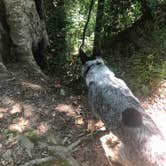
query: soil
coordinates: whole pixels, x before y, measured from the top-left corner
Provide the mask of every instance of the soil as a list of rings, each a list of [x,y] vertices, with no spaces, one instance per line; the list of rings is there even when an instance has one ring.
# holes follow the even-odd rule
[[[56,146],[58,145],[67,147],[81,139],[82,141],[70,154],[83,166],[108,166],[109,164],[107,160],[100,141],[100,137],[105,133],[101,132],[95,133],[103,126],[102,122],[94,119],[92,114],[88,107],[86,96],[86,90],[84,86],[80,86],[80,91],[76,93],[74,90],[76,86],[70,87],[64,86],[63,82],[61,82],[59,78],[51,79],[38,72],[36,72],[25,66],[18,64],[10,65],[9,70],[11,72],[0,75],[0,166],[6,166],[11,165],[16,166],[22,165],[31,160],[51,156],[47,146]],[[162,122],[161,119],[156,120],[156,114],[162,112],[166,118],[166,80],[163,80],[155,91],[152,96],[146,98],[146,100],[141,101],[143,106],[152,117],[157,121]],[[91,125],[95,120],[95,126]],[[50,166],[54,166],[56,164],[49,164]]]

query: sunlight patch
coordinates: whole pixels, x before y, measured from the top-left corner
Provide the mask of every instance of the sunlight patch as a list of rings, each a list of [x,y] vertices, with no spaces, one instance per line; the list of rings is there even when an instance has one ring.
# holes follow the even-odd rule
[[[4,114],[0,112],[0,119],[2,119],[4,115],[2,115]]]
[[[59,112],[63,112],[67,114],[67,116],[76,116],[76,114],[72,106],[71,105],[63,104],[58,104],[55,109],[56,110]]]
[[[10,111],[11,114],[14,114],[22,112],[22,108],[23,109],[21,105],[22,104],[16,103],[17,104],[13,105],[11,110]]]
[[[149,144],[152,150],[150,151],[152,151],[154,155],[159,153],[159,154],[163,153],[163,157],[165,152],[166,146],[166,142],[164,141],[159,140],[157,136],[152,136],[149,141]]]
[[[28,125],[29,123],[29,121],[21,117],[22,118],[18,118],[13,121],[13,124],[10,125],[9,128],[11,131],[16,131],[23,132]]]
[[[29,88],[31,88],[33,90],[42,90],[42,87],[39,85],[28,82],[22,82],[22,86]]]
[[[157,126],[160,130],[164,136],[166,140],[166,127],[165,123],[166,117],[166,113],[164,112],[159,111],[155,111],[150,114],[150,115],[153,120],[156,124]]]
[[[28,118],[32,116],[33,116],[33,114],[34,110],[33,112],[34,109],[31,105],[27,104],[26,104],[22,107],[24,107],[24,117]]]
[[[83,125],[84,123],[83,118],[80,116],[76,116],[75,119],[75,125]]]
[[[37,129],[39,133],[39,134],[43,134],[47,132],[49,128],[47,123],[45,122],[41,122],[43,123],[40,123],[38,127],[37,128]]]
[[[7,111],[8,110],[4,108],[0,108],[0,113],[6,113]]]

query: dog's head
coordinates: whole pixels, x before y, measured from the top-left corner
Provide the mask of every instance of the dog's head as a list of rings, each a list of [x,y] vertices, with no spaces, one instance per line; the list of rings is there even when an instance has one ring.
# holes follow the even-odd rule
[[[96,57],[92,56],[87,56],[87,55],[81,48],[79,51],[79,56],[83,66],[84,65],[89,61],[92,61],[96,59]]]
[[[81,48],[79,51],[79,56],[81,60],[83,66],[82,69],[82,76],[84,76],[93,68],[91,67],[98,66],[104,64],[104,62],[102,58],[101,59],[101,54],[100,50],[95,48],[92,55],[91,56],[87,56],[87,55]]]

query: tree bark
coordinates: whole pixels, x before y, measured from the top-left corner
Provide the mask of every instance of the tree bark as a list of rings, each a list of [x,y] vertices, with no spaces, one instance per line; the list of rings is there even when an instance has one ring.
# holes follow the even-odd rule
[[[1,72],[6,70],[6,68],[3,63],[2,57],[3,47],[3,39],[2,35],[4,31],[2,26],[0,22],[0,70]]]
[[[48,38],[46,30],[45,22],[44,17],[43,0],[0,0],[0,63],[4,65],[5,67],[5,63],[9,62],[12,60],[16,60],[21,62],[25,62],[23,64],[31,65],[34,69],[40,70],[37,64],[34,56],[39,56],[44,49],[48,46]],[[4,48],[8,48],[8,52],[4,52]]]
[[[96,19],[95,35],[94,39],[94,43],[93,54],[95,51],[95,49],[100,49],[101,41],[101,33],[103,25],[102,22],[103,24],[103,20],[104,8],[105,0],[98,0],[97,14]]]

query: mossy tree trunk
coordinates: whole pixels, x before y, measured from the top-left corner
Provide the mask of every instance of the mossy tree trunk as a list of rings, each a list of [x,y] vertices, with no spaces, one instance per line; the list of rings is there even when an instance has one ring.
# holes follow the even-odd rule
[[[36,62],[40,62],[43,57],[43,51],[48,45],[48,40],[45,23],[44,15],[43,0],[0,0],[0,65],[4,70],[6,63],[11,62],[11,61],[20,62],[25,65],[31,65],[32,69],[41,71]],[[2,72],[1,68],[0,69]]]

